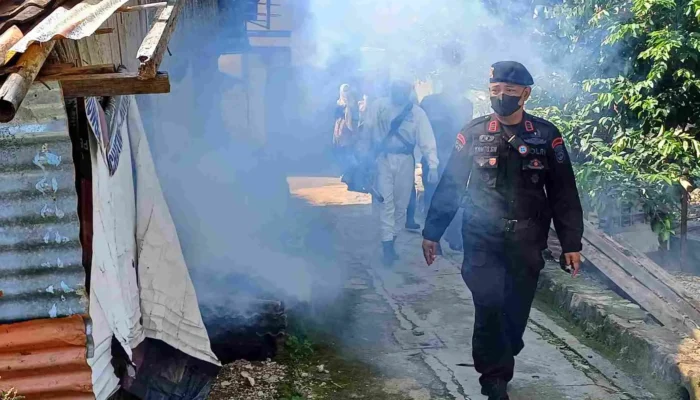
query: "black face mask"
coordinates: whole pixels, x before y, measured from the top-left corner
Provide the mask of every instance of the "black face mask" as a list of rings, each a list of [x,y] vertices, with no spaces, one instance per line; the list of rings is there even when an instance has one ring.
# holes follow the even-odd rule
[[[506,117],[511,115],[515,113],[520,107],[519,101],[521,97],[517,96],[502,95],[501,100],[496,96],[490,96],[491,106],[495,113],[501,116]]]

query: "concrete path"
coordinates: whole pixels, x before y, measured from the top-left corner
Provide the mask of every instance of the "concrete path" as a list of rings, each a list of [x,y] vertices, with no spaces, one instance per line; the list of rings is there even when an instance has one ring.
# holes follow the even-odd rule
[[[379,369],[386,378],[385,391],[409,399],[486,399],[480,393],[478,376],[471,366],[471,339],[474,311],[470,293],[460,277],[458,257],[442,257],[431,267],[425,266],[420,248],[421,236],[417,233],[404,231],[397,240],[397,251],[401,258],[392,268],[386,268],[378,261],[379,250],[375,234],[376,223],[366,198],[345,192],[343,185],[332,179],[319,181],[317,177],[314,181],[290,180],[292,191],[315,206],[325,206],[320,213],[330,223],[338,268],[342,268],[349,274],[345,289],[351,310],[338,335],[345,350]],[[595,400],[650,399],[654,397],[631,380],[604,358],[585,346],[541,312],[533,308],[525,338],[526,348],[516,360],[516,374],[508,390],[513,400],[558,400],[562,399]]]

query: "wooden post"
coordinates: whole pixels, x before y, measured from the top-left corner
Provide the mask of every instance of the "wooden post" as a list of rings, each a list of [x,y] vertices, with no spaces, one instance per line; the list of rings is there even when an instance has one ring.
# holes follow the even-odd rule
[[[29,89],[50,53],[56,42],[52,40],[45,43],[38,43],[32,44],[16,63],[17,71],[10,74],[0,88],[0,122],[6,123],[11,121],[14,117]]]
[[[680,238],[680,265],[681,271],[688,272],[693,272],[691,271],[685,271],[687,256],[687,245],[688,223],[688,207],[690,199],[690,195],[696,188],[693,179],[686,175],[681,177],[679,181],[682,187],[681,208],[681,216],[680,227],[681,231]],[[689,170],[685,169],[682,174],[689,174]]]
[[[686,270],[687,250],[688,221],[688,215],[689,195],[688,191],[682,190],[681,206],[680,237],[680,270],[686,272],[691,272]]]
[[[171,35],[175,29],[177,18],[184,0],[170,0],[167,6],[159,10],[154,20],[153,25],[142,42],[140,47],[137,53],[137,57],[140,62],[139,75],[140,79],[151,79],[155,77],[162,59]]]

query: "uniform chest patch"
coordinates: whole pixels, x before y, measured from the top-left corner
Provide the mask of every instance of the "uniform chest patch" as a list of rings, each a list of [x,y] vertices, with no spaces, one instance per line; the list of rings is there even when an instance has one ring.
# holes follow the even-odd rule
[[[477,154],[493,153],[497,153],[499,147],[495,146],[475,146],[474,149],[474,153]]]
[[[462,133],[460,132],[457,136],[455,144],[455,148],[458,152],[462,150],[466,144],[466,139]]]
[[[544,169],[544,166],[542,162],[538,159],[533,159],[529,161],[528,165],[528,169],[535,170],[540,170]]]
[[[494,141],[496,137],[497,136],[491,135],[480,135],[479,140],[482,143],[490,143]]]
[[[498,158],[496,157],[485,157],[481,156],[483,157],[475,157],[475,161],[478,166],[482,168],[493,168],[497,166],[498,164]]]

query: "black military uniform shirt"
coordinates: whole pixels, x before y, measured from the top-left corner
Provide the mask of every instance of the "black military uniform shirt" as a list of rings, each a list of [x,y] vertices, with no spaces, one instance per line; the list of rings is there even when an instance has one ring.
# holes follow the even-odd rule
[[[560,133],[554,125],[545,120],[525,113],[523,121],[516,126],[504,126],[495,117],[489,116],[480,117],[467,124],[458,135],[454,149],[433,198],[423,233],[424,239],[438,242],[459,208],[466,185],[464,224],[465,247],[490,247],[489,239],[498,240],[498,233],[504,233],[508,221],[531,221],[540,227],[535,235],[537,244],[544,249],[550,221],[552,217],[564,252],[580,252],[583,227],[582,210],[569,157]],[[515,146],[505,140],[516,135]]]

